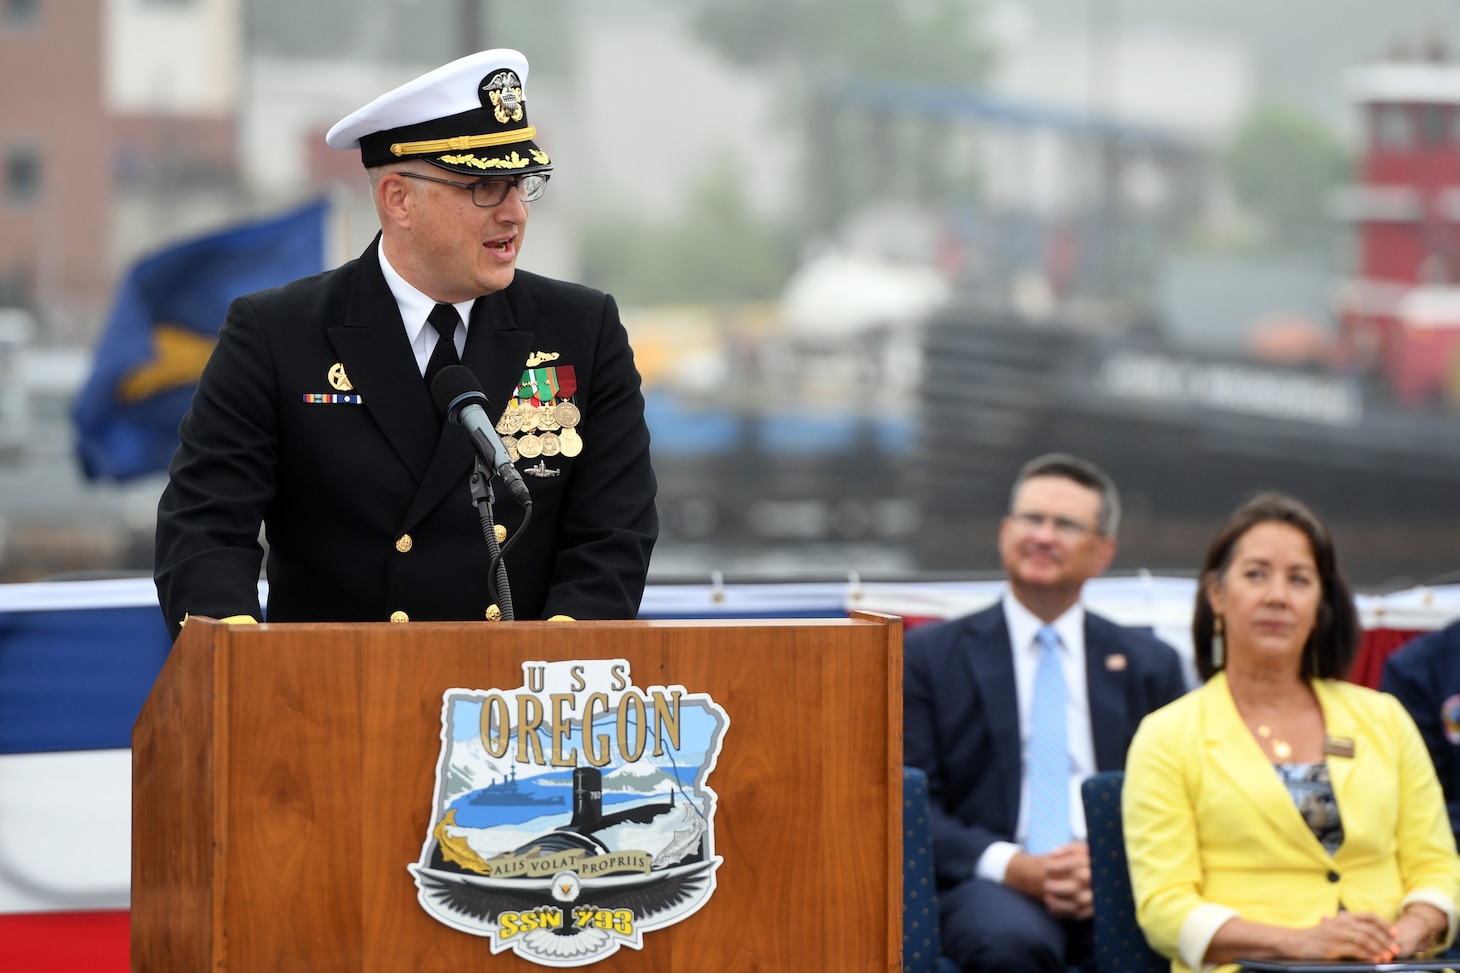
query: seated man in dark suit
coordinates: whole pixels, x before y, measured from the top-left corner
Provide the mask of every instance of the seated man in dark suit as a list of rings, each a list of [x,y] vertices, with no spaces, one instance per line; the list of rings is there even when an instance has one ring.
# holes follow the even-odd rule
[[[1392,654],[1384,663],[1380,688],[1398,698],[1415,721],[1428,748],[1443,791],[1453,832],[1460,837],[1460,620],[1444,628],[1418,636]]]
[[[928,772],[944,947],[968,971],[1066,971],[1070,965],[1093,966],[1091,878],[1078,785],[1094,772],[1123,768],[1127,746],[1143,716],[1182,694],[1187,689],[1177,653],[1152,636],[1126,629],[1085,611],[1080,601],[1084,582],[1104,571],[1115,554],[1119,501],[1113,481],[1094,465],[1071,456],[1050,453],[1026,464],[1013,487],[1010,509],[1000,528],[999,547],[1010,588],[1001,603],[979,613],[914,629],[905,638],[905,762]]]

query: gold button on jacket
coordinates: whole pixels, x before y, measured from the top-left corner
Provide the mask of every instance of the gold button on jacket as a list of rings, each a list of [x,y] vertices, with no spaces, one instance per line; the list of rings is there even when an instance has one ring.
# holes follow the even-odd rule
[[[397,610],[391,614],[390,621],[394,623],[405,623],[410,621],[409,617],[407,613],[403,611]]]
[[[403,534],[396,542],[395,547],[401,553],[407,553],[412,549],[413,541],[409,534]]]

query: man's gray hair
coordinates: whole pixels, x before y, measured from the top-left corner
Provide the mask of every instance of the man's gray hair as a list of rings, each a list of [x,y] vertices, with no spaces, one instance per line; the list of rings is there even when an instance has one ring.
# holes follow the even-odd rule
[[[1121,513],[1119,494],[1112,478],[1093,463],[1069,454],[1049,453],[1032,459],[1023,466],[1011,490],[1010,499],[1011,513],[1020,488],[1029,480],[1038,477],[1058,477],[1067,479],[1096,492],[1101,496],[1097,517],[1097,529],[1100,534],[1113,537],[1118,529]]]
[[[367,176],[372,193],[377,192],[380,181],[387,174],[393,172],[408,172],[415,171],[425,167],[411,165],[412,160],[404,160],[402,161],[379,166],[370,167],[366,169]]]

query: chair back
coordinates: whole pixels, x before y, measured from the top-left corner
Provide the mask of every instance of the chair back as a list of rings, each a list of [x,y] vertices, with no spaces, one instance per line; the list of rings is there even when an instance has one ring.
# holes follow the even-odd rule
[[[956,965],[942,955],[939,927],[939,914],[932,851],[932,841],[926,773],[919,768],[903,766],[903,845],[903,973],[940,973],[957,970]]]
[[[1100,973],[1170,973],[1171,963],[1150,948],[1138,924],[1125,850],[1121,809],[1122,771],[1096,773],[1083,782],[1081,789],[1087,825],[1094,907],[1093,926],[1096,960]]]

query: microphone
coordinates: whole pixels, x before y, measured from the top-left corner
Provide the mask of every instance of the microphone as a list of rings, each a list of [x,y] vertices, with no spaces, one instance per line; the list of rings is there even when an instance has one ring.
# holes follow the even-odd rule
[[[507,449],[496,432],[485,410],[488,401],[473,373],[465,365],[453,364],[442,368],[432,381],[431,390],[436,405],[451,423],[466,428],[478,453],[484,462],[498,474],[520,504],[530,508],[532,500],[521,474],[513,464]]]

